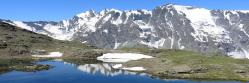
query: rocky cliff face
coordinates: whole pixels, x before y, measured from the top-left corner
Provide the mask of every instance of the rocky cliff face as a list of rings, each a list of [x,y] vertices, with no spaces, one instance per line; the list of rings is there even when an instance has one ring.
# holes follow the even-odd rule
[[[147,10],[137,10],[121,11],[113,9],[107,9],[100,12],[88,11],[84,13],[79,14],[71,19],[58,22],[46,22],[42,21],[34,22],[30,22],[10,21],[2,20],[14,25],[16,25],[35,32],[48,35],[54,38],[64,40],[79,40],[85,43],[89,43],[96,46],[104,48],[114,48],[114,49],[122,47],[135,47],[146,46],[156,48],[181,49],[201,52],[206,53],[216,53],[218,52],[227,54],[232,56],[236,58],[249,58],[249,15],[249,11],[242,11],[214,10],[210,10],[202,8],[198,8],[189,6],[185,6],[175,5],[170,4],[157,7],[151,11]]]

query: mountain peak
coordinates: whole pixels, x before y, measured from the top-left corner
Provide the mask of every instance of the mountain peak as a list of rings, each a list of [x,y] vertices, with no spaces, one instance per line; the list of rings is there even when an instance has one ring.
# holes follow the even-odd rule
[[[78,40],[82,42],[87,42],[98,47],[109,48],[114,48],[130,46],[139,45],[137,46],[144,45],[150,47],[160,48],[175,49],[189,49],[192,51],[201,51],[207,53],[215,50],[215,51],[229,54],[229,53],[233,56],[238,56],[243,57],[247,55],[249,57],[249,48],[245,45],[249,43],[247,40],[249,40],[248,29],[245,28],[249,26],[247,21],[249,13],[242,13],[241,11],[212,11],[204,8],[198,7],[180,5],[170,4],[166,4],[168,5],[159,6],[153,10],[147,10],[143,9],[137,10],[125,10],[109,9],[105,9],[99,12],[96,12],[92,10],[84,12],[85,13],[78,14],[76,19],[71,19],[61,22],[54,24],[55,23],[23,22],[11,22],[18,26],[43,34],[48,35],[54,38],[64,40]],[[244,12],[249,12],[247,11],[242,11]]]
[[[75,16],[83,18],[86,17],[93,17],[95,15],[95,11],[94,10],[90,10],[83,13],[81,13]]]
[[[168,4],[160,6],[160,8],[168,8],[181,9],[192,9],[199,8],[194,6],[183,5],[171,4]]]

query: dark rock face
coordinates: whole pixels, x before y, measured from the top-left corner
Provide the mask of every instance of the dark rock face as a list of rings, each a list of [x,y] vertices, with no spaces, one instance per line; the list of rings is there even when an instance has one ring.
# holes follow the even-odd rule
[[[230,55],[237,58],[249,58],[248,49],[249,51],[249,32],[248,34],[249,28],[249,12],[245,11],[236,11],[214,10],[209,10],[202,8],[198,8],[187,6],[182,6],[169,4],[169,5],[160,6],[150,11],[144,10],[139,10],[121,11],[113,9],[109,10],[104,10],[98,13],[91,11],[84,13],[78,15],[69,20],[65,20],[60,22],[45,22],[41,21],[35,22],[23,22],[19,23],[14,21],[5,21],[11,23],[29,30],[39,33],[48,35],[57,39],[68,40],[78,40],[86,43],[86,42],[98,47],[107,48],[133,47],[137,47],[146,46],[156,48],[181,49],[201,52],[206,53],[222,53]],[[23,24],[27,26],[23,27]]]
[[[0,49],[6,49],[8,46],[6,42],[7,41],[0,40]]]

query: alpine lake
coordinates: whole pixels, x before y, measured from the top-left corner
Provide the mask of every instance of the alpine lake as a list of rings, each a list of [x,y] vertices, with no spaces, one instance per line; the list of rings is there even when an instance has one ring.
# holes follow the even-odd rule
[[[111,67],[115,64],[113,63],[108,63],[96,60],[84,60],[70,59],[66,60],[62,59],[50,59],[46,60],[1,60],[1,64],[5,62],[9,65],[12,63],[12,66],[3,65],[1,65],[0,82],[1,83],[242,83],[238,81],[233,81],[211,80],[199,80],[179,79],[161,79],[155,76],[150,75],[140,71],[141,72],[128,71],[120,69],[115,69]],[[19,64],[27,64],[32,67],[32,66],[43,65],[39,68],[36,68],[32,69],[26,67],[27,65],[22,69],[24,65],[20,66]],[[10,67],[7,69],[3,68],[5,67],[3,66]],[[13,67],[18,67],[19,65],[21,68],[15,68]]]

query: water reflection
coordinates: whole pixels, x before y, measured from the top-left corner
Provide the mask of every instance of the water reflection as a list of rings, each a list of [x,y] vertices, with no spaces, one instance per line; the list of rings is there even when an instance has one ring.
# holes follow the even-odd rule
[[[142,73],[127,71],[119,69],[114,69],[113,66],[117,64],[113,63],[92,63],[94,64],[88,63],[87,64],[81,63],[76,63],[64,62],[64,64],[69,64],[73,66],[77,67],[77,69],[85,73],[96,75],[94,74],[100,74],[106,76],[110,76],[125,75],[136,75],[145,76],[148,74]]]
[[[42,71],[30,73],[28,72],[22,72],[14,71],[1,75],[0,76],[0,83],[72,83],[122,83],[187,83],[199,83],[199,82],[198,80],[197,82],[188,80],[166,80],[151,78],[153,76],[149,76],[144,73],[135,72],[131,72],[123,70],[111,68],[117,64],[111,63],[89,63],[89,61],[85,61],[79,60],[80,61],[74,60],[70,61],[62,60],[57,60],[55,61],[43,61],[38,63],[41,64],[48,64],[55,67],[50,69],[47,71]],[[207,82],[199,81],[203,83],[218,83],[216,82]],[[227,82],[230,83],[240,83],[238,82]],[[220,83],[224,83],[223,81]]]
[[[103,63],[101,64],[86,64],[77,66],[77,69],[83,72],[89,73],[90,74],[94,74],[98,73],[106,76],[110,76],[125,75],[147,75],[144,73],[140,73],[132,72],[121,70],[119,70],[112,68],[112,64],[113,65],[115,64],[107,63]]]

